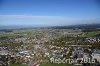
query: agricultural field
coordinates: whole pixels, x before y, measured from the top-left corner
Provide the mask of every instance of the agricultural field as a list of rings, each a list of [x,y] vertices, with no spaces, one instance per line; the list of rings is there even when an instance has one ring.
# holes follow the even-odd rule
[[[87,32],[85,36],[88,37],[95,37],[100,38],[100,31],[94,31],[92,32]]]

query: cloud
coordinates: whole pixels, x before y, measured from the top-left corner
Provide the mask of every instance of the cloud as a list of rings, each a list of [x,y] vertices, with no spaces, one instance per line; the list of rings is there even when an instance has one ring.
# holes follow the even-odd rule
[[[0,24],[7,24],[5,23],[9,24],[7,23],[14,25],[12,24],[19,25],[19,24],[32,25],[36,24],[41,25],[39,24],[44,25],[44,24],[47,25],[67,25],[80,24],[92,23],[99,22],[100,20],[99,19],[95,17],[91,17],[77,18],[68,17],[62,16],[39,16],[25,15],[0,15]]]

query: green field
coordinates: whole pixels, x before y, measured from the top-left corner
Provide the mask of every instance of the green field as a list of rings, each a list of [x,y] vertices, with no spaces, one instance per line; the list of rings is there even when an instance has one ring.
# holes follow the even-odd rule
[[[95,31],[93,32],[89,32],[84,36],[89,37],[98,37],[95,35],[100,34],[100,31]]]

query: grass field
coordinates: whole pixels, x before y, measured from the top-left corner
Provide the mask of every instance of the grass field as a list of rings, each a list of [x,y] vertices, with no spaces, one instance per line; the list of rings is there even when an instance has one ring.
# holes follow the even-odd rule
[[[86,35],[86,37],[98,37],[95,35],[100,34],[100,31],[95,31],[93,32],[88,32]]]

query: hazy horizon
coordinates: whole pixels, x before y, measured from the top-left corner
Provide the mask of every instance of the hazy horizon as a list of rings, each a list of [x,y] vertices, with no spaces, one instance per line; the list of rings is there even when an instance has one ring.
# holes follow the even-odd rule
[[[0,26],[6,26],[15,25],[36,26],[63,26],[68,25],[85,24],[89,24],[100,23],[100,1],[98,0],[0,0]]]

